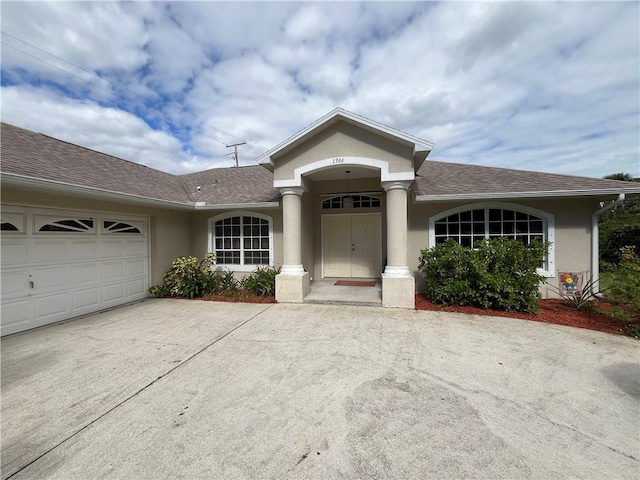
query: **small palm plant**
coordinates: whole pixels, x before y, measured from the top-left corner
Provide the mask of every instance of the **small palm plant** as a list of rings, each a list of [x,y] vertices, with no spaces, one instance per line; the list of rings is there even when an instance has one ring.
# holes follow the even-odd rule
[[[595,290],[595,280],[592,275],[585,284],[580,289],[576,283],[576,287],[571,289],[559,288],[547,282],[547,285],[574,308],[580,310],[587,308],[591,303],[594,300],[598,299],[606,290]],[[561,279],[561,281],[572,283],[574,282],[573,278]]]

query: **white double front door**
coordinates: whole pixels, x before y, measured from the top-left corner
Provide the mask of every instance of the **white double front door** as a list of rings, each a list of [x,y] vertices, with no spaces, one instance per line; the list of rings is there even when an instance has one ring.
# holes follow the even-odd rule
[[[344,215],[323,215],[323,277],[352,278],[376,278],[380,276],[382,266],[381,243],[381,214],[366,214]]]

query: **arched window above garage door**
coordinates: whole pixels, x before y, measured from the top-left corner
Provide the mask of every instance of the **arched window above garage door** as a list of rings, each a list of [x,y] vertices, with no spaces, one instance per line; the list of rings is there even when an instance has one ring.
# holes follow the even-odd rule
[[[35,232],[60,233],[95,233],[94,219],[90,218],[67,218],[43,216],[35,215]]]

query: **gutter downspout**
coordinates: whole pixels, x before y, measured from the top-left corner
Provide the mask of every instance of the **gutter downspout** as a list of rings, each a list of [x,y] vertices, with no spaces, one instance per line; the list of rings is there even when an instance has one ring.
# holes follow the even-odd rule
[[[591,251],[592,255],[591,263],[592,271],[592,278],[591,293],[595,295],[599,295],[599,216],[603,213],[613,208],[621,203],[625,200],[625,194],[620,193],[617,199],[599,209],[592,214],[592,247]]]

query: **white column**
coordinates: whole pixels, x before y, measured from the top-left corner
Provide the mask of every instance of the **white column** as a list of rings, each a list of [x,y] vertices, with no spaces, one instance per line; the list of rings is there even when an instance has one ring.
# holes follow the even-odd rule
[[[302,195],[305,190],[301,187],[280,188],[283,199],[283,259],[284,263],[281,269],[281,275],[299,275],[305,272],[302,263]]]
[[[407,181],[392,181],[381,183],[386,192],[387,230],[387,265],[384,272],[385,276],[390,277],[410,277],[411,275],[407,259],[407,193],[411,183]]]

